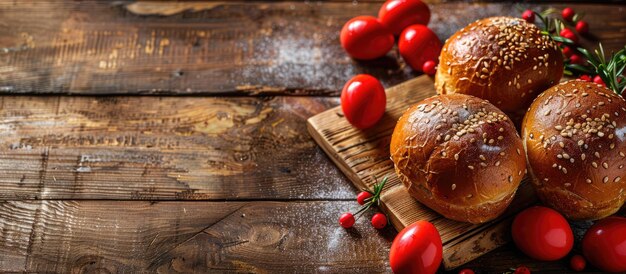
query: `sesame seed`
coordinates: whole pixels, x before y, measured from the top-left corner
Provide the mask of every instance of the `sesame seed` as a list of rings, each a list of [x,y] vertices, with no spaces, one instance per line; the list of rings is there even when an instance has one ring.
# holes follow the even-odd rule
[[[499,166],[500,165],[500,161],[497,161],[495,164],[495,166]]]
[[[459,154],[457,153],[455,154],[454,155],[454,159],[457,160],[459,159]]]
[[[607,162],[603,162],[602,165],[605,169],[608,169],[608,163]]]
[[[604,133],[600,131],[599,130],[597,134],[599,137],[603,137],[604,135]]]
[[[521,153],[518,147],[516,150],[516,151],[518,155],[521,155]]]
[[[467,167],[472,170],[474,170],[474,167],[472,165],[468,165]]]
[[[594,168],[598,168],[598,164],[594,161],[591,163]]]
[[[620,178],[619,176],[615,178],[614,181],[615,182],[619,182],[621,180],[621,176]]]
[[[487,161],[486,160],[485,156],[481,154],[480,156],[479,154],[479,158],[483,161]]]
[[[562,171],[564,174],[567,174],[567,169],[564,167],[563,166]]]
[[[608,176],[606,176],[603,178],[603,182],[606,183],[607,183],[609,179]]]
[[[456,184],[452,184],[451,187],[452,190],[455,190],[456,188]]]
[[[512,176],[508,176],[508,181],[512,183],[513,181],[513,177]]]
[[[588,178],[586,180],[587,183],[591,184],[592,182],[592,180]]]
[[[559,142],[559,146],[562,148],[564,148],[564,143],[563,142]]]
[[[565,183],[564,186],[566,187],[570,187],[571,185],[571,183]]]
[[[600,158],[600,156],[599,152],[595,151],[597,152],[594,152],[594,156],[597,158]]]
[[[444,157],[448,156],[446,155],[448,154],[444,151],[440,153],[442,154],[441,155]]]
[[[570,159],[570,158],[569,154],[565,153],[562,154],[564,159]]]
[[[479,164],[483,167],[487,167],[487,164],[483,162],[482,162]]]
[[[583,160],[584,161],[586,157],[587,156],[583,153],[582,155],[581,153],[581,160]]]

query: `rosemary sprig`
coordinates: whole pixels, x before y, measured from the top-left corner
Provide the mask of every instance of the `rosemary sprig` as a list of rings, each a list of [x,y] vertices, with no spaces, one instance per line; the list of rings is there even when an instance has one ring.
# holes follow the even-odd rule
[[[542,31],[542,34],[546,35],[552,38],[554,41],[569,45],[575,44],[573,41],[564,37],[560,36],[560,32],[565,26],[564,22],[558,18],[554,18],[548,17],[553,14],[558,14],[558,10],[550,8],[541,12],[537,12],[533,11],[536,17],[543,23],[539,26]]]
[[[569,64],[568,67],[581,72],[595,74],[599,75],[608,88],[609,88],[621,95],[626,89],[626,78],[623,74],[626,67],[626,46],[617,52],[611,55],[611,57],[607,59],[602,44],[600,43],[598,48],[592,53],[583,48],[576,49],[583,54],[587,58],[587,62],[592,66],[590,67]]]
[[[379,206],[380,204],[380,197],[385,184],[386,183],[388,178],[384,177],[382,181],[380,183],[374,184],[373,189],[373,191],[366,189],[363,190],[373,195],[372,196],[372,197],[365,199],[366,203],[353,215],[356,216],[370,208],[373,205]]]

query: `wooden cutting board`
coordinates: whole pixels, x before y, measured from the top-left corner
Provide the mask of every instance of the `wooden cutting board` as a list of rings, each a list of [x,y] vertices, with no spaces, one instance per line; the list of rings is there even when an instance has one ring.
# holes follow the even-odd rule
[[[446,270],[452,269],[476,258],[510,241],[510,227],[514,214],[536,202],[536,198],[526,177],[522,182],[515,198],[505,214],[493,221],[480,225],[476,225],[450,220],[422,205],[410,196],[396,175],[390,158],[389,147],[392,132],[398,119],[408,107],[428,97],[435,95],[433,80],[427,76],[421,76],[387,89],[387,106],[385,116],[373,127],[362,131],[351,126],[343,116],[340,106],[325,111],[308,119],[307,126],[310,133],[316,141],[357,188],[371,188],[376,181],[388,175],[389,179],[382,194],[383,210],[389,217],[391,222],[398,231],[418,220],[428,220],[436,226],[442,238],[443,244],[443,264]]]

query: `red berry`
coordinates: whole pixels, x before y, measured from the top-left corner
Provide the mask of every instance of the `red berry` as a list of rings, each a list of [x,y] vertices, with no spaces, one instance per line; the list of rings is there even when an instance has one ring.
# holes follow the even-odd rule
[[[599,75],[597,75],[593,78],[593,82],[600,85],[605,86],[606,86],[606,85],[603,80]]]
[[[579,255],[575,255],[571,257],[570,262],[570,267],[574,270],[579,272],[584,270],[586,266],[586,261],[583,256]]]
[[[529,23],[534,23],[535,19],[535,15],[533,11],[531,10],[527,10],[523,12],[522,17],[523,19]]]
[[[515,269],[514,274],[529,274],[532,272],[525,266],[521,265]]]
[[[387,218],[384,214],[380,213],[377,213],[372,217],[371,222],[372,226],[377,229],[381,229],[385,227],[387,224]]]
[[[587,75],[580,75],[578,79],[586,81],[591,82],[592,80],[591,76]]]
[[[357,16],[346,23],[343,27],[340,34],[340,41],[342,46],[351,57],[358,59],[368,60],[378,58],[385,55],[394,45],[394,37],[387,27],[384,26],[377,18],[370,16]]]
[[[355,221],[353,214],[348,212],[341,215],[340,219],[339,217],[339,222],[342,227],[346,228],[350,228],[354,225]]]
[[[458,274],[474,274],[475,272],[471,269],[465,268],[467,269],[463,269],[458,272]]]
[[[359,205],[363,205],[367,202],[365,200],[373,196],[372,195],[372,194],[366,191],[363,191],[357,195],[357,201]]]
[[[583,61],[582,60],[580,56],[576,54],[572,54],[569,59],[571,64],[579,64]]]
[[[575,11],[573,9],[568,7],[562,10],[562,14],[561,14],[564,20],[565,19],[567,21],[572,21],[575,14]]]
[[[572,48],[565,46],[562,50],[563,55],[569,58],[573,53],[571,49]]]
[[[571,30],[567,28],[561,29],[560,36],[568,39],[573,41],[574,43],[578,43],[578,38],[575,33]]]
[[[581,34],[585,34],[588,33],[588,23],[584,21],[578,21],[575,27],[577,32]]]
[[[422,69],[424,73],[431,76],[435,75],[436,71],[436,64],[434,61],[430,60],[423,63],[425,64],[422,65]]]

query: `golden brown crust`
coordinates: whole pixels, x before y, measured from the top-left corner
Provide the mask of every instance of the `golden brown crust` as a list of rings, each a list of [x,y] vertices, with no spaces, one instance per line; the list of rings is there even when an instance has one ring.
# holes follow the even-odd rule
[[[435,96],[424,100],[408,109],[399,120],[392,135],[390,150],[397,174],[408,189],[409,193],[419,201],[448,218],[456,220],[477,223],[492,220],[502,213],[511,201],[526,170],[526,163],[521,140],[512,123],[504,113],[486,101],[475,97],[461,94]]]
[[[579,220],[590,220],[603,218],[616,212],[623,204],[626,197],[624,190],[626,179],[626,101],[607,88],[596,84],[577,80],[573,80],[555,86],[542,93],[532,104],[523,122],[522,134],[535,189],[543,202],[559,211],[570,219]]]
[[[540,33],[539,29],[533,24],[526,23],[523,19],[508,17],[491,17],[474,22],[459,31],[447,40],[442,50],[439,61],[435,84],[438,94],[461,93],[471,95],[487,100],[505,112],[515,121],[521,121],[527,108],[535,97],[540,93],[551,86],[558,83],[563,73],[563,60],[561,52],[554,41],[547,36]]]

